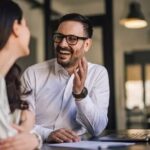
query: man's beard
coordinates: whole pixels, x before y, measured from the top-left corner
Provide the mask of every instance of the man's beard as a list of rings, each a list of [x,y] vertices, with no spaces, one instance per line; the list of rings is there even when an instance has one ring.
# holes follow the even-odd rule
[[[56,53],[57,59],[58,65],[59,63],[62,67],[67,68],[69,68],[75,65],[78,60],[78,57],[72,57],[74,53],[74,51],[71,47],[69,48],[63,48],[59,46],[58,46],[54,49],[56,49]],[[58,57],[60,56],[58,56],[60,52],[60,50],[66,52],[64,51],[71,53],[68,55],[71,55],[71,57],[68,61],[64,62],[65,61],[60,61]]]

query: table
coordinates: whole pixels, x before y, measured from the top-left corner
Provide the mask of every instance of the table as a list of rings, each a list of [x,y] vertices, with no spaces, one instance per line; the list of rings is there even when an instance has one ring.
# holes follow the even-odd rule
[[[150,150],[150,142],[139,142],[134,145],[119,147],[107,148],[107,150]],[[55,147],[51,147],[47,146],[47,144],[45,143],[42,148],[42,150],[84,150],[86,149],[76,148],[65,148]],[[116,133],[119,131],[112,131],[114,130],[109,131],[111,130],[107,130],[100,135],[100,136],[104,136],[108,134],[116,132]],[[82,137],[84,141],[85,140],[91,140],[92,138],[87,134]],[[95,138],[94,138],[95,140],[97,139]],[[99,150],[101,149],[96,149]],[[128,131],[127,129],[126,131]],[[106,148],[104,149],[106,150]],[[94,148],[93,150],[95,150]]]

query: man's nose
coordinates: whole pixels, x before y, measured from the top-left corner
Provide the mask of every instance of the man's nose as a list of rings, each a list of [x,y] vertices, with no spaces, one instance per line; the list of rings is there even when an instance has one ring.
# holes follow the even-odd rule
[[[66,38],[64,37],[60,43],[58,44],[63,47],[68,46],[68,44]]]

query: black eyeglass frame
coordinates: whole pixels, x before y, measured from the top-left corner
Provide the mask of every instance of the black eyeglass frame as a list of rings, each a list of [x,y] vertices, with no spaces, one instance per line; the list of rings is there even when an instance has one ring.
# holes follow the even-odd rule
[[[54,33],[53,36],[53,41],[56,43],[61,43],[64,38],[65,38],[68,44],[71,45],[76,45],[77,44],[79,39],[82,40],[86,40],[89,38],[87,37],[82,37],[70,34],[69,35],[65,35],[60,33]],[[71,36],[76,38],[76,42],[74,43],[69,43],[68,40],[69,42],[68,38],[71,37]],[[56,41],[55,38],[57,36],[58,36],[62,38],[60,41]]]

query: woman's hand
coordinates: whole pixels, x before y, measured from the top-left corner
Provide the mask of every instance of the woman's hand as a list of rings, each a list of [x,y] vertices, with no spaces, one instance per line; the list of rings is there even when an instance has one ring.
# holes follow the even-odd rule
[[[20,125],[23,129],[24,131],[28,131],[28,132],[33,128],[35,121],[35,116],[34,115],[31,111],[27,110],[23,110],[21,116],[21,120]]]
[[[19,133],[16,135],[12,137],[10,137],[4,140],[0,140],[0,150],[33,150],[38,147],[39,142],[38,141],[38,140],[35,135],[30,133],[24,132],[23,133]]]

